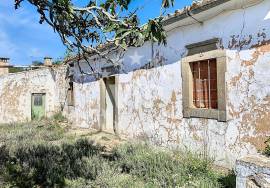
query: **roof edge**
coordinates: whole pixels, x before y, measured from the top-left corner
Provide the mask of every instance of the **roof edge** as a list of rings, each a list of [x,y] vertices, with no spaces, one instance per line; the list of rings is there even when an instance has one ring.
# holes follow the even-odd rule
[[[177,12],[173,15],[171,15],[167,16],[163,22],[163,26],[167,26],[176,22],[184,19],[189,17],[191,16],[187,13],[192,13],[190,14],[195,15],[210,9],[220,5],[228,2],[232,0],[213,0],[205,3],[202,3],[202,5],[198,5],[194,4],[181,10]]]

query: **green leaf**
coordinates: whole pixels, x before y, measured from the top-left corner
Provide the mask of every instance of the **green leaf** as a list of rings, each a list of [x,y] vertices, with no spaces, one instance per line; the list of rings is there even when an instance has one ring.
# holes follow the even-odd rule
[[[172,6],[174,6],[174,0],[162,0],[162,7],[164,8],[168,8]]]

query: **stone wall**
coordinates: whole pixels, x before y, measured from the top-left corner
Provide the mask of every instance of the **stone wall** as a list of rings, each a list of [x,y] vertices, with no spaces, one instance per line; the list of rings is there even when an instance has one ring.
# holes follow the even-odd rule
[[[270,158],[258,155],[254,156],[247,156],[236,161],[236,175],[237,177],[236,188],[266,188],[270,187]]]
[[[65,83],[66,85],[65,79],[66,67],[59,67],[55,69],[53,68],[45,68],[17,73],[0,76],[0,123],[22,122],[31,120],[31,97],[32,93],[46,93],[46,101],[45,112],[48,117],[60,111],[65,105]]]

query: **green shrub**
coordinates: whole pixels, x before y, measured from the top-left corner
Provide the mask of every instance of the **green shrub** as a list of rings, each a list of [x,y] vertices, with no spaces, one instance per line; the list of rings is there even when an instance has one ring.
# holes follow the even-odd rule
[[[43,121],[35,121],[27,123],[17,124],[0,124],[0,144],[2,144],[6,145],[9,149],[9,150],[16,151],[16,149],[25,145],[27,146],[40,143],[48,144],[48,142],[52,142],[59,141],[69,138],[65,135],[66,130],[65,129],[54,122],[46,120],[41,120]]]
[[[5,166],[6,175],[3,177],[13,185],[19,187],[27,187],[27,185],[33,186],[34,185],[39,185],[43,187],[64,187],[66,178],[78,178],[84,172],[82,172],[84,164],[83,165],[82,158],[84,157],[88,157],[99,154],[103,149],[103,148],[87,140],[78,140],[73,144],[69,144],[65,143],[60,146],[54,145],[46,145],[42,144],[30,146],[19,147],[12,157],[9,157],[8,161]]]
[[[10,183],[11,187],[15,187],[14,186],[21,188],[25,187],[26,188],[34,187],[35,183],[33,179],[34,170],[28,166],[26,165],[19,165],[14,157],[13,159],[11,159],[6,163],[3,175],[5,181]]]
[[[66,184],[65,186],[68,188],[83,188],[87,187],[87,182],[86,180],[82,178],[77,178],[79,179],[71,179],[73,180],[67,179],[65,180]]]
[[[4,146],[6,145],[0,146],[0,170],[1,172],[6,162],[7,160],[8,162],[9,156],[9,152],[6,146]]]
[[[225,188],[235,188],[236,186],[236,175],[235,175],[234,171],[230,171],[229,173],[220,177],[219,180],[220,184]]]
[[[270,138],[264,143],[267,145],[263,153],[264,154],[269,157],[270,157]]]
[[[109,165],[109,164],[106,160],[99,156],[93,156],[91,157],[86,157],[82,158],[81,163],[81,167],[78,173],[79,173],[79,176],[85,178],[83,179],[92,180],[96,180],[96,179],[100,174],[104,173],[104,169],[107,169]]]
[[[211,162],[189,152],[172,151],[153,147],[146,144],[126,144],[114,149],[112,153],[104,152],[104,148],[91,141],[84,139],[80,139],[76,141],[77,136],[68,136],[66,129],[62,127],[53,119],[43,119],[45,120],[31,122],[24,124],[0,125],[0,166],[0,186],[24,188],[31,187],[68,187],[72,188],[87,187],[145,187],[149,188],[164,187],[199,187],[206,188],[233,187],[235,178],[234,176],[223,176],[216,173],[212,170]]]
[[[199,187],[212,188],[221,187],[220,177],[212,171],[210,162],[202,159],[190,153],[174,152],[158,149],[142,144],[127,144],[115,149],[109,157],[103,155],[104,148],[86,140],[79,140],[74,143],[66,143],[59,145],[47,145],[41,144],[30,146],[19,147],[13,155],[4,155],[7,161],[3,163],[5,172],[4,177],[7,182],[16,187],[32,187],[36,186],[47,187],[177,187]],[[6,149],[2,148],[3,152]]]
[[[98,175],[94,181],[89,182],[89,187],[103,187],[107,188],[114,187],[120,188],[122,187],[129,188],[142,187],[147,187],[145,182],[144,181],[139,179],[138,177],[130,175],[131,174],[122,173],[116,168],[115,164],[109,163],[103,166],[103,168],[99,171]]]
[[[207,182],[216,186],[219,185],[218,180],[218,176],[211,170],[209,162],[189,153],[172,153],[168,151],[163,151],[159,149],[154,149],[148,145],[140,144],[138,145],[127,145],[118,149],[114,151],[112,160],[116,160],[119,166],[123,173],[127,173],[142,179],[147,182],[153,185],[158,185],[158,187],[169,187],[184,186],[187,182],[191,182],[198,177],[202,179],[208,179]]]
[[[53,118],[53,120],[60,122],[66,121],[67,120],[65,116],[62,116],[64,115],[60,112],[55,114],[54,114],[52,118]]]

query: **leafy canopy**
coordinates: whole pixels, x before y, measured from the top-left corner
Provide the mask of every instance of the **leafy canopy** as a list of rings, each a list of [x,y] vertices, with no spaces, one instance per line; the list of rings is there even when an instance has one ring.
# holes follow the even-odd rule
[[[133,0],[87,0],[87,6],[78,6],[72,2],[72,0],[15,0],[15,7],[16,9],[20,7],[23,1],[26,1],[36,7],[37,11],[40,16],[40,22],[41,24],[45,22],[51,26],[59,35],[62,41],[67,47],[71,51],[82,54],[85,58],[87,54],[96,55],[106,59],[109,62],[114,63],[106,56],[109,52],[118,48],[125,49],[130,46],[139,47],[146,41],[151,41],[156,42],[159,44],[166,44],[166,34],[162,26],[162,14],[157,18],[149,20],[145,25],[141,26],[137,14],[137,10],[131,12],[129,9],[130,4]],[[161,0],[161,9],[173,6],[174,0]],[[104,50],[104,44],[110,44],[110,50]]]

